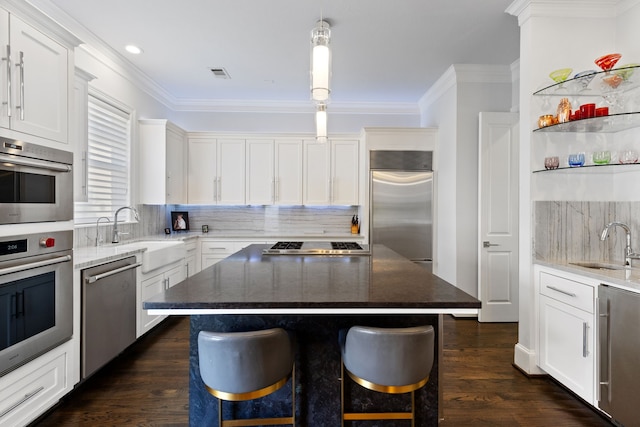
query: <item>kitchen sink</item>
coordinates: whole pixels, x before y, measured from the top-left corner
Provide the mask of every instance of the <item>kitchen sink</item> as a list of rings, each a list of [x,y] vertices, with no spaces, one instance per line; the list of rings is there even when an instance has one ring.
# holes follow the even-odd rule
[[[578,266],[592,269],[609,270],[624,270],[626,267],[622,265],[612,264],[597,262],[572,262],[568,264],[570,264]]]
[[[141,271],[145,273],[170,264],[185,258],[186,254],[185,245],[183,241],[140,241],[121,246],[122,249],[130,249],[134,247],[139,248],[146,248],[141,255],[142,262]]]

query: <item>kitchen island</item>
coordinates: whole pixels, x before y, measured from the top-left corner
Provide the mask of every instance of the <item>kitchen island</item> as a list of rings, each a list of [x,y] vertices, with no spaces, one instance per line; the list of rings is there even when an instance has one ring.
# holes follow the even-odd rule
[[[235,331],[281,327],[292,332],[296,340],[296,415],[300,425],[315,426],[340,425],[340,353],[338,343],[338,331],[356,324],[389,327],[401,327],[422,324],[433,324],[436,331],[436,355],[429,383],[416,393],[416,409],[417,425],[428,426],[437,424],[439,415],[439,355],[442,349],[441,316],[445,313],[473,314],[481,306],[479,301],[400,255],[381,245],[373,245],[370,256],[262,255],[268,245],[251,245],[145,302],[144,306],[151,314],[190,315],[191,323],[189,425],[196,426],[217,418],[217,405],[200,380],[197,352],[197,334],[202,330]],[[347,382],[348,401],[352,411],[372,404],[377,410],[405,410],[408,406],[408,396],[389,396],[361,389]],[[288,385],[258,405],[243,403],[234,404],[234,416],[253,417],[287,413],[291,389]],[[232,407],[227,404],[225,412]]]

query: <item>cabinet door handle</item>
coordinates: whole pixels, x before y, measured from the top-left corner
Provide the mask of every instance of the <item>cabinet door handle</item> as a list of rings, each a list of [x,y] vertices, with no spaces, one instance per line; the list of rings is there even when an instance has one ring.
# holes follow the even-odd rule
[[[20,105],[15,106],[20,110],[20,120],[24,121],[24,113],[25,109],[24,102],[25,104],[24,87],[24,55],[22,51],[20,51],[19,56],[19,63],[15,65],[20,68],[20,87],[19,85],[20,91]]]
[[[11,51],[10,45],[6,45],[6,56],[1,59],[7,61],[6,67],[7,75],[7,101],[2,103],[7,105],[7,117],[12,117],[11,93],[12,95],[12,80]]]
[[[4,411],[0,412],[0,419],[14,410],[31,398],[35,396],[37,394],[44,390],[44,386],[40,386],[39,388],[29,393],[25,394],[23,398],[6,409]]]
[[[583,358],[587,358],[588,354],[587,344],[588,336],[588,324],[587,322],[583,322],[583,353],[582,351]]]
[[[483,241],[483,247],[486,248],[494,246],[499,246],[499,244],[493,244],[489,241]]]
[[[572,297],[576,297],[576,294],[563,290],[553,286],[547,286],[547,288],[563,294]]]

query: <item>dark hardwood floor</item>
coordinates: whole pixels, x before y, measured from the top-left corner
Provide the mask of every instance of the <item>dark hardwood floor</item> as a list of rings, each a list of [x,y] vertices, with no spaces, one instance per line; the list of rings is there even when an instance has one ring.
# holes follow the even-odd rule
[[[528,377],[512,366],[514,345],[517,341],[517,324],[480,324],[474,319],[456,319],[445,315],[443,368],[444,420],[440,425],[446,427],[471,426],[609,426],[612,425],[553,381],[545,377]],[[84,383],[68,396],[51,412],[33,425],[39,427],[56,426],[188,426],[188,390],[189,322],[187,317],[175,317],[169,319]]]

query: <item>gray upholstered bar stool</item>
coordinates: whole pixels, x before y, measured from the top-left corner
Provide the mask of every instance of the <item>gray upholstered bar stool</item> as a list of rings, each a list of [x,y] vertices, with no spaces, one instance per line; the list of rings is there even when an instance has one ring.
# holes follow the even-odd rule
[[[434,344],[435,335],[433,327],[429,325],[404,328],[386,328],[355,326],[340,333],[340,343],[342,356],[341,373],[341,403],[342,425],[344,421],[367,420],[411,420],[411,426],[415,425],[415,391],[427,384],[433,364],[435,351]],[[345,413],[344,391],[345,383],[345,370],[351,379],[358,384],[370,390],[392,394],[411,393],[411,412]]]
[[[279,327],[260,331],[240,332],[215,332],[201,331],[198,336],[198,347],[200,375],[208,391],[218,399],[219,427],[228,425],[239,426],[274,425],[288,424],[295,425],[295,374],[292,344],[287,332]],[[292,377],[292,415],[287,417],[273,418],[259,418],[235,420],[222,420],[222,401],[240,401],[256,399],[272,393],[284,386],[288,381]]]

